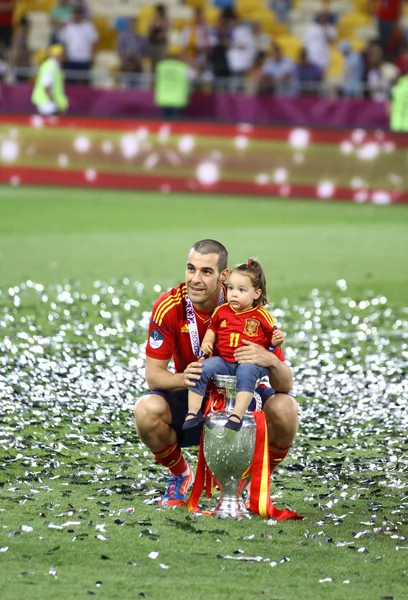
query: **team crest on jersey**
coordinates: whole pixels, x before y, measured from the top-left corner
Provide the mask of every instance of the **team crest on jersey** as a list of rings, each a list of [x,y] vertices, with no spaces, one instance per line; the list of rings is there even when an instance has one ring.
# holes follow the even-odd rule
[[[227,327],[227,323],[225,319],[221,322],[220,327],[220,328],[224,328]]]
[[[189,329],[188,324],[184,324],[181,328],[181,333],[189,333]]]
[[[253,336],[257,335],[260,323],[258,320],[254,319],[246,319],[245,327],[244,329],[244,333],[249,336]]]
[[[157,330],[152,330],[150,334],[149,341],[150,345],[153,349],[157,349],[161,347],[163,343],[164,339],[162,334]]]

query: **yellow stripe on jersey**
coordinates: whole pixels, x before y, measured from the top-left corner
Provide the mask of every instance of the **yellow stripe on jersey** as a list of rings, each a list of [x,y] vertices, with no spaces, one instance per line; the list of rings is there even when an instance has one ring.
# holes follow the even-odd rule
[[[263,307],[259,307],[259,310],[263,316],[264,316],[267,321],[267,322],[271,324],[271,326],[274,326],[274,320],[271,314]]]
[[[186,296],[187,292],[186,286],[181,287],[183,288],[177,290],[175,294],[168,297],[158,306],[152,318],[155,323],[160,326],[166,313],[175,306],[179,305],[182,301],[182,299]]]
[[[160,322],[154,321],[159,325],[161,325],[164,318],[167,312],[176,306],[180,305],[182,301],[181,297],[180,299],[167,307],[162,313],[160,318]]]
[[[180,304],[181,300],[181,294],[179,289],[176,294],[170,296],[160,303],[155,312],[152,316],[152,319],[156,324],[161,325],[164,315],[169,309],[178,304]]]

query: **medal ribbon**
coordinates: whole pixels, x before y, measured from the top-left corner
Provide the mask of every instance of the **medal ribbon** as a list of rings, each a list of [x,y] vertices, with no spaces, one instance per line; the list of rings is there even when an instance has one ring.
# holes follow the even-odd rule
[[[187,293],[185,298],[186,306],[186,314],[191,344],[194,356],[198,358],[203,355],[201,348],[198,330],[196,314],[192,303]],[[222,285],[221,292],[219,301],[219,305],[224,304],[225,300],[225,295],[224,288]]]

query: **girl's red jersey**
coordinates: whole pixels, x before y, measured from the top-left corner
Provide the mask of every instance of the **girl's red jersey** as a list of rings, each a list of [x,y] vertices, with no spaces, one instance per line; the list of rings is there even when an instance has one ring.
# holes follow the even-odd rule
[[[176,372],[183,372],[188,365],[197,359],[192,350],[186,313],[185,298],[187,294],[187,284],[183,283],[161,295],[154,304],[150,320],[146,350],[146,356],[159,360],[169,360],[173,358]],[[204,313],[195,309],[199,338],[201,343],[212,317],[211,313]],[[278,348],[273,351],[281,361],[285,361],[284,353]],[[254,336],[247,335],[247,339],[255,341]],[[216,309],[213,314],[220,309],[226,305],[222,305]],[[266,310],[262,308],[268,316],[272,318]],[[269,344],[272,333],[269,338]]]
[[[237,348],[243,345],[241,340],[245,339],[269,349],[271,345],[272,334],[274,329],[274,320],[271,314],[262,306],[251,308],[242,312],[238,312],[230,304],[223,304],[214,311],[209,327],[216,335],[217,337],[214,347],[214,355],[220,356],[225,360],[229,362],[235,362],[234,353]]]

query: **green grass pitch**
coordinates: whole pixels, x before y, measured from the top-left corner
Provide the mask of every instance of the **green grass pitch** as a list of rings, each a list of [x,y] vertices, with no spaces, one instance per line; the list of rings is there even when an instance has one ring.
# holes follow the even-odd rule
[[[74,189],[0,187],[0,600],[47,600],[53,598],[150,599],[316,599],[330,600],[407,598],[408,580],[408,540],[407,341],[408,209],[404,206],[376,206],[345,203]],[[273,524],[258,518],[238,522],[188,514],[184,509],[160,510],[154,500],[165,490],[165,474],[138,440],[132,425],[132,404],[143,389],[143,346],[149,309],[161,290],[183,281],[186,255],[192,243],[208,236],[226,244],[232,265],[255,255],[265,267],[272,310],[286,335],[285,350],[295,374],[295,390],[301,410],[301,427],[290,455],[275,474],[270,490],[278,507],[290,506],[306,517],[303,521]],[[186,454],[195,466],[196,448]]]

